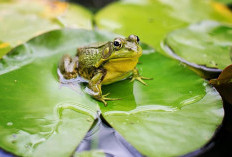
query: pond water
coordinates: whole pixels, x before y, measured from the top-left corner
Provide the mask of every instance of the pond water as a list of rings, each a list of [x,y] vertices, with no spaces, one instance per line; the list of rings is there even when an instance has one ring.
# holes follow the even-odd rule
[[[116,156],[120,157],[124,156],[129,157],[142,157],[142,155],[132,146],[116,131],[105,123],[99,118],[98,119],[95,125],[87,134],[76,150],[78,152],[87,151],[96,149],[98,150],[102,150],[106,155],[106,157],[112,157]]]

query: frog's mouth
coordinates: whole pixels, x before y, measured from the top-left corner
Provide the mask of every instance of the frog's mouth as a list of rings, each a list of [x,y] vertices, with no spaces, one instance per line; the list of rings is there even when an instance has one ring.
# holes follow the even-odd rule
[[[142,54],[142,48],[140,47],[139,46],[137,50],[139,51],[134,51],[130,49],[125,50],[127,51],[123,50],[115,51],[110,57],[109,59],[113,60],[114,59],[126,59],[135,58],[139,58]]]
[[[120,58],[115,58],[109,60],[111,61],[125,61],[134,60],[138,60],[138,57],[124,57]]]

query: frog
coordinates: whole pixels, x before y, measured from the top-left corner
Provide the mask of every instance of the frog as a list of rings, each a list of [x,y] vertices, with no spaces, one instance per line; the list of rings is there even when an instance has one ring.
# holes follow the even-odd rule
[[[131,34],[126,38],[120,37],[116,37],[113,41],[109,41],[100,43],[94,43],[87,46],[77,48],[76,56],[72,58],[71,56],[67,54],[63,55],[62,59],[60,60],[58,68],[65,79],[74,79],[80,77],[84,79],[88,84],[86,89],[87,93],[97,100],[101,102],[107,107],[107,101],[119,100],[121,98],[112,98],[106,97],[110,94],[108,93],[104,95],[102,93],[102,85],[107,85],[124,79],[131,78],[131,82],[136,80],[140,82],[144,85],[148,85],[143,81],[153,79],[151,78],[144,77],[140,75],[138,70],[136,66],[142,54],[142,49],[139,43],[140,41],[139,36]]]

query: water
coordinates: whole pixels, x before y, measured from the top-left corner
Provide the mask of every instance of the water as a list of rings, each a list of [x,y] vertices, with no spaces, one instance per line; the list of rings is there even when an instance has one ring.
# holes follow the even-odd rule
[[[92,150],[101,150],[105,153],[106,157],[120,157],[124,156],[129,157],[142,157],[142,155],[132,146],[116,131],[105,123],[99,118],[98,118],[94,127],[87,134],[83,140],[79,145],[76,150],[77,153],[80,152]]]

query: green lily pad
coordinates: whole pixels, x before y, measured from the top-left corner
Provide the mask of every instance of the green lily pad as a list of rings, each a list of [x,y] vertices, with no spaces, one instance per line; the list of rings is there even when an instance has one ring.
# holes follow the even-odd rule
[[[84,151],[80,153],[76,153],[75,152],[74,157],[106,157],[105,153],[103,151],[97,150],[93,150],[89,151]]]
[[[0,91],[1,95],[0,111],[1,115],[0,122],[0,147],[17,155],[38,156],[68,156],[72,153],[83,138],[88,130],[91,126],[97,113],[98,107],[96,102],[87,95],[83,93],[81,87],[75,84],[68,84],[63,86],[59,83],[56,71],[58,62],[64,53],[68,53],[75,54],[77,47],[85,45],[94,42],[108,39],[109,35],[81,30],[63,30],[61,31],[54,31],[38,37],[25,44],[19,46],[6,55],[0,62],[0,83],[1,87]]]
[[[0,26],[0,40],[9,44],[12,48],[26,41],[31,38],[48,31],[65,27],[78,28],[92,29],[92,14],[87,10],[80,6],[63,2],[54,2],[33,0],[33,1],[27,0],[29,1],[11,0],[13,1],[4,2],[4,1],[0,3],[0,17],[1,15],[0,21],[1,25]],[[4,54],[2,48],[0,46],[0,58]],[[9,51],[4,51],[5,52]]]
[[[232,26],[223,24],[217,22],[211,21],[204,21],[197,24],[190,25],[189,27],[177,30],[169,34],[166,39],[165,44],[174,52],[169,54],[180,60],[187,61],[190,66],[196,67],[200,64],[205,71],[219,72],[227,66],[232,63],[230,51],[230,47],[232,46]]]
[[[228,9],[223,5],[219,3],[214,3],[209,0],[148,0],[124,0],[112,4],[103,9],[96,14],[95,19],[96,24],[99,29],[103,29],[107,30],[127,36],[130,34],[136,34],[146,43],[151,45],[161,52],[160,44],[165,37],[167,33],[179,28],[183,27],[191,23],[198,22],[205,19],[212,19],[220,21],[228,22],[232,23],[232,14],[228,13]]]
[[[133,83],[126,80],[111,84],[103,87],[103,94],[110,92],[110,97],[121,98],[123,99],[115,101],[109,101],[107,108],[100,102],[96,101],[82,91],[83,87],[74,82],[62,86],[58,81],[57,74],[57,64],[63,54],[67,53],[74,55],[77,47],[98,41],[108,41],[113,39],[116,35],[109,33],[81,30],[64,29],[50,32],[35,38],[24,44],[17,47],[4,57],[0,62],[0,89],[1,97],[0,110],[1,114],[0,123],[0,147],[17,155],[40,156],[69,156],[73,152],[92,124],[100,105],[101,111],[105,119],[132,145],[140,152],[144,155],[151,156],[176,156],[185,154],[201,147],[207,143],[212,137],[217,127],[221,124],[224,112],[223,111],[221,98],[205,81],[185,66],[176,61],[157,53],[151,48],[143,44],[144,53],[140,60],[138,67],[141,74],[146,77],[152,77],[154,80],[147,80],[148,87],[138,82]]]
[[[116,102],[109,102],[107,109],[101,104],[101,110],[105,119],[130,143],[140,152],[144,155],[149,156],[180,156],[198,149],[206,144],[214,134],[215,131],[222,121],[223,115],[222,102],[220,97],[216,91],[207,85],[207,84],[203,79],[199,78],[196,74],[177,62],[167,58],[158,53],[150,53],[142,56],[138,66],[143,76],[150,77],[154,79],[147,82],[149,86],[145,86],[140,83],[136,82],[132,84],[126,81],[116,83],[103,88],[105,92],[110,92],[113,97],[119,97],[123,99]]]

